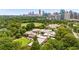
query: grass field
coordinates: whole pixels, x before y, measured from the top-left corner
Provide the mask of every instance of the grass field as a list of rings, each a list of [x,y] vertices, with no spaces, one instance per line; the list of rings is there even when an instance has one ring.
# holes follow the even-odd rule
[[[12,42],[17,43],[19,43],[21,46],[22,47],[27,45],[32,41],[24,37],[21,38],[17,39]]]
[[[43,23],[34,23],[35,27],[38,27],[43,25]],[[25,26],[30,23],[22,23],[21,26]]]

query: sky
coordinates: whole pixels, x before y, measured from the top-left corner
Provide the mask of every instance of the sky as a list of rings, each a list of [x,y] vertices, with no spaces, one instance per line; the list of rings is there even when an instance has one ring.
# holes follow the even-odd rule
[[[0,9],[0,15],[19,15],[28,14],[30,12],[35,12],[33,13],[38,14],[38,10],[40,9]],[[43,11],[47,13],[59,12],[59,10],[57,9],[41,9],[41,11]]]
[[[35,11],[33,12],[38,13],[38,9],[42,9],[46,12],[51,12],[49,13],[58,12],[61,11],[58,9],[65,9],[70,10],[70,9],[76,12],[79,12],[79,0],[0,0],[0,15],[19,15],[26,14],[31,11]]]
[[[0,15],[19,15],[28,14],[29,12],[33,12],[34,10],[35,15],[37,13],[38,15],[38,10],[40,9],[0,9]],[[41,11],[43,11],[47,13],[48,13],[60,12],[60,10],[62,9],[41,9]],[[79,14],[79,9],[64,9],[67,11],[71,10],[75,12],[78,12]]]
[[[7,9],[5,8],[10,9],[22,9],[20,8],[24,9],[26,8],[29,9],[61,9],[62,8],[71,9],[75,8],[75,9],[79,8],[79,0],[0,0],[0,9]]]

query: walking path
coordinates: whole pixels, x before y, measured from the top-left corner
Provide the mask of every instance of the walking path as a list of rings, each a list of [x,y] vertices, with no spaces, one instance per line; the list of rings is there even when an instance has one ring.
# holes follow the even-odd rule
[[[79,38],[77,34],[77,33],[74,32],[72,28],[72,32],[77,39]]]
[[[73,29],[68,26],[67,27],[71,29],[72,32],[76,39],[77,38],[78,39],[79,38],[77,34],[77,33],[74,32]]]

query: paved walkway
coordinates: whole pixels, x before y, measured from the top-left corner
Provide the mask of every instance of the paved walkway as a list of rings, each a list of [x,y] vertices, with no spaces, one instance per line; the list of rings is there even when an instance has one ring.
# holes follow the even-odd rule
[[[77,34],[77,33],[74,32],[72,28],[72,32],[77,39],[79,38]]]
[[[77,38],[78,39],[79,38],[77,34],[77,33],[74,32],[73,29],[68,26],[67,27],[71,29],[72,32],[76,39]]]

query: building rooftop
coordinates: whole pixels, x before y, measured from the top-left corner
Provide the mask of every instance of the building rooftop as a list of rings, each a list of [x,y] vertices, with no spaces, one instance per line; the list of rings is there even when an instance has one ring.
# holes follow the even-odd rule
[[[39,43],[40,44],[47,40],[47,38],[52,37],[53,38],[54,37],[56,33],[53,31],[49,29],[34,29],[30,31],[28,31],[24,34],[27,35],[27,38],[31,39],[29,38],[33,39],[36,35],[37,37],[37,39]],[[43,34],[42,35],[42,33],[43,33]]]

